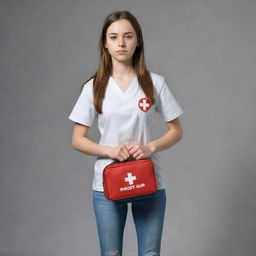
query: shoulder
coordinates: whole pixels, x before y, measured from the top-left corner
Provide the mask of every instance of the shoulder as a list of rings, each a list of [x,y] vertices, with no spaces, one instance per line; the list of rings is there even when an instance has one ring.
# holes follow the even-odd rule
[[[81,85],[80,97],[85,100],[85,99],[89,100],[88,99],[92,101],[93,97],[93,78],[92,78],[88,80]]]
[[[151,78],[154,86],[157,91],[158,92],[159,92],[163,85],[164,81],[164,76],[161,75],[153,72],[150,72]]]
[[[86,81],[83,85],[83,88],[88,88],[92,89],[93,85],[93,82],[94,78],[89,79],[87,82]]]
[[[164,77],[164,76],[161,75],[153,72],[149,72],[154,83],[155,82],[159,82],[163,81]]]
[[[83,83],[82,92],[83,93],[88,94],[92,94],[93,92],[93,82],[94,78],[92,78],[87,81],[88,82]]]

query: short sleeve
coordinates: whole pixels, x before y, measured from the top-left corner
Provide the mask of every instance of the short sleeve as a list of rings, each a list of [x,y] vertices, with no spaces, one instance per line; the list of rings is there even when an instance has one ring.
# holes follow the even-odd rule
[[[96,114],[93,102],[93,97],[92,86],[89,82],[84,85],[79,97],[70,114],[68,118],[73,121],[90,127],[93,125],[93,122]]]
[[[163,79],[163,82],[158,95],[156,103],[156,111],[164,118],[165,122],[171,121],[172,120],[180,116],[183,112],[182,108],[174,97],[171,91],[167,85],[165,81],[165,79]]]

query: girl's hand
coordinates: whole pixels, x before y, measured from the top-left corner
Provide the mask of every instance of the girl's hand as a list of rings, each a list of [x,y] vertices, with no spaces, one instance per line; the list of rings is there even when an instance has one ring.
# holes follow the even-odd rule
[[[115,159],[119,161],[123,161],[127,160],[130,156],[130,153],[129,153],[127,148],[125,144],[121,144],[120,146],[116,147],[110,147],[109,151],[108,152],[108,157],[112,159]]]
[[[144,145],[134,144],[128,144],[124,145],[127,147],[128,152],[133,158],[137,160],[145,158],[148,158],[153,152],[151,148],[148,144]]]

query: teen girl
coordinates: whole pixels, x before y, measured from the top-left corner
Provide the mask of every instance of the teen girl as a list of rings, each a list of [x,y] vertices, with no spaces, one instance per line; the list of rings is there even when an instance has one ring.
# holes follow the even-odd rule
[[[127,204],[131,203],[133,217],[136,230],[139,256],[159,256],[166,204],[166,197],[163,170],[159,156],[157,152],[165,150],[177,143],[182,137],[182,129],[179,122],[179,118],[183,111],[168,87],[163,76],[148,71],[145,63],[143,38],[140,26],[136,18],[129,11],[116,11],[106,17],[99,42],[100,60],[97,71],[82,87],[81,93],[68,119],[75,121],[72,139],[72,145],[74,149],[89,155],[97,156],[94,168],[94,175],[92,187],[93,191],[93,206],[96,220],[99,239],[101,256],[112,255],[122,256],[123,242],[123,235],[127,214]],[[102,181],[102,174],[104,167],[115,160],[122,161],[129,159],[137,160],[147,158],[153,159],[158,189],[156,193],[113,201],[105,198]],[[98,126],[101,136],[99,144],[95,143],[88,138],[88,130],[92,126],[95,116],[98,120]],[[161,138],[155,138],[157,111],[164,120],[168,130]]]

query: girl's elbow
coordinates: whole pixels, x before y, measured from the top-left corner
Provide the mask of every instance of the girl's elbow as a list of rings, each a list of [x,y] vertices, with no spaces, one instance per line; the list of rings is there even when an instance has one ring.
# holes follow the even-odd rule
[[[177,139],[179,141],[181,141],[183,137],[183,131],[181,127],[178,132]]]
[[[71,145],[74,150],[78,150],[78,146],[77,139],[73,138],[72,137]]]

